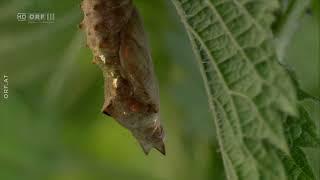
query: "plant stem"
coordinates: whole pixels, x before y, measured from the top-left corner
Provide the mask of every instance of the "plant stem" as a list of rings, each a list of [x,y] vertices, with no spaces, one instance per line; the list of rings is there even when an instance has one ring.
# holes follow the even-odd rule
[[[283,63],[286,52],[287,47],[290,42],[291,39],[298,27],[299,22],[298,24],[300,18],[305,14],[306,10],[309,6],[311,1],[309,0],[293,0],[289,2],[289,4],[288,8],[285,13],[280,19],[278,22],[278,24],[275,29],[274,32],[276,40],[276,49],[278,57],[280,62]]]

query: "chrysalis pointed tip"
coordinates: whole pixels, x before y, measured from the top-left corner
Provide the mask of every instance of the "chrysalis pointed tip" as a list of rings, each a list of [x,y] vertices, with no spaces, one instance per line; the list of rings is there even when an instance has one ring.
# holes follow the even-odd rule
[[[147,155],[148,155],[151,149],[152,148],[148,145],[144,144],[141,142],[139,142],[142,149],[146,156]]]
[[[149,155],[150,150],[149,150],[142,148],[145,154],[145,155]]]
[[[164,155],[166,155],[166,151],[164,142],[162,141],[154,145],[154,148],[158,150],[158,151]]]

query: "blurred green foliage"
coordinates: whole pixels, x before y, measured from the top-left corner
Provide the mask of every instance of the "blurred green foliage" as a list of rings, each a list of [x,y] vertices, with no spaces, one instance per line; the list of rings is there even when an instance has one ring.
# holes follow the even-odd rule
[[[214,129],[205,91],[197,64],[194,59],[188,39],[172,4],[168,1],[134,0],[143,17],[151,44],[153,58],[161,90],[161,117],[167,132],[166,140],[168,155],[164,157],[155,151],[148,156],[144,155],[138,144],[127,130],[119,126],[116,122],[100,113],[103,100],[103,84],[101,72],[91,61],[91,51],[85,47],[84,34],[76,26],[81,21],[82,15],[79,7],[80,1],[44,0],[0,0],[0,9],[0,68],[1,78],[5,75],[9,75],[9,99],[4,99],[1,94],[0,109],[0,179],[13,180],[35,180],[39,179],[58,180],[96,180],[105,179],[128,180],[153,180],[224,179],[222,163],[214,135]],[[286,60],[295,70],[304,89],[315,96],[320,97],[319,70],[320,63],[319,44],[319,19],[306,14],[290,46]],[[31,24],[17,21],[16,16],[18,12],[34,12],[55,13],[55,22],[51,24]],[[312,150],[306,149],[316,173],[320,171],[320,154]],[[314,103],[306,102],[313,117],[319,121],[320,113]]]

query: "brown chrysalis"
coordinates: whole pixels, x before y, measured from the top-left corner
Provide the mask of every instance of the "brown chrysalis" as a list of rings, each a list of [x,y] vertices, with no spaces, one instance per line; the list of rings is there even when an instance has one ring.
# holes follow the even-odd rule
[[[93,63],[97,64],[102,70],[105,82],[105,97],[102,112],[107,115],[111,116],[124,127],[130,130],[133,135],[138,141],[146,154],[153,148],[157,149],[163,154],[165,154],[164,137],[164,133],[163,128],[160,123],[159,110],[159,91],[154,71],[148,43],[146,37],[143,27],[142,20],[133,4],[132,0],[84,0],[81,5],[84,14],[84,18],[79,27],[85,30],[86,34],[88,47],[92,50],[94,57]]]

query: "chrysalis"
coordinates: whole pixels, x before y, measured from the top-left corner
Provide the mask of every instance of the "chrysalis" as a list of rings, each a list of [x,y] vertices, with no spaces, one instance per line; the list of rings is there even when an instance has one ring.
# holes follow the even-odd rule
[[[133,135],[138,141],[146,154],[148,154],[152,147],[156,149],[165,155],[164,136],[163,128],[160,123],[159,110],[159,92],[156,80],[149,48],[142,22],[137,10],[134,6],[132,0],[84,0],[81,5],[84,15],[84,20],[80,23],[80,28],[85,30],[86,34],[88,47],[92,50],[94,57],[93,63],[97,64],[101,69],[103,73],[105,82],[105,97],[102,112],[107,115],[111,116],[124,127],[130,130]]]

